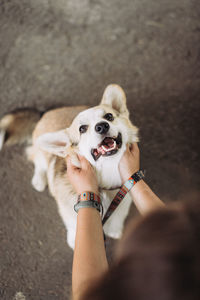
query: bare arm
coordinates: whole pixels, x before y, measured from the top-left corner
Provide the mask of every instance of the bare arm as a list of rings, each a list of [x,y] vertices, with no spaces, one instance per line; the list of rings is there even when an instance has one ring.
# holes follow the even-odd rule
[[[138,210],[141,214],[145,214],[152,210],[156,208],[161,207],[165,204],[161,201],[144,181],[145,180],[141,180],[137,183],[136,183],[130,191],[131,194],[134,202]],[[122,158],[119,165],[119,169],[122,180],[124,182],[134,173],[138,171],[140,168],[140,156],[139,149],[136,143],[135,143],[129,147],[127,145],[127,149]]]
[[[101,218],[99,212],[94,208],[81,208],[78,213],[77,220],[77,225],[75,245],[72,274],[72,291],[73,299],[76,300],[80,299],[86,290],[92,285],[93,281],[99,277],[107,270],[108,266],[105,249],[103,236],[103,232]],[[73,166],[69,158],[67,157],[68,177],[75,189],[79,194],[85,191],[89,191],[98,194],[98,187],[95,173],[92,167],[86,159],[80,156],[81,167],[80,169]]]
[[[99,212],[93,208],[85,208],[79,210],[78,215],[77,226],[75,248],[74,253],[72,275],[72,287],[73,299],[76,300],[80,299],[84,292],[92,285],[94,280],[98,279],[107,269],[108,265],[105,251],[103,235],[101,220]]]

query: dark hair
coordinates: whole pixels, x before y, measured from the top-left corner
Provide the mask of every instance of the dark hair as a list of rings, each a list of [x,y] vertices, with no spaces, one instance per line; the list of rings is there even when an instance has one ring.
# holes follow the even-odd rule
[[[153,212],[130,226],[122,241],[118,250],[117,258],[109,270],[93,288],[85,295],[84,299],[91,300],[113,300],[123,299],[127,300],[131,299],[142,300],[195,300],[200,299],[200,201],[192,201],[192,203],[186,204],[181,204],[168,208],[164,208]]]

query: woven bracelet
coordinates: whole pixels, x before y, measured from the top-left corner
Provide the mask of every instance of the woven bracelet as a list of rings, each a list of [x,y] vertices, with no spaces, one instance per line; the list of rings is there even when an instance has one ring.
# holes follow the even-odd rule
[[[100,197],[94,193],[90,192],[83,192],[85,193],[81,193],[78,197],[78,202],[74,205],[74,209],[78,214],[78,212],[80,208],[84,208],[88,207],[97,209],[101,214],[102,216],[103,214],[103,207],[101,203]]]

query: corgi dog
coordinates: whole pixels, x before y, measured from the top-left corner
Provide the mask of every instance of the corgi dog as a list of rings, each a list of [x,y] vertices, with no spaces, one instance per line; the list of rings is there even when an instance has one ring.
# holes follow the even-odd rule
[[[32,180],[32,184],[35,189],[40,192],[44,191],[47,185],[52,195],[56,200],[59,212],[66,227],[67,231],[67,243],[73,249],[75,245],[75,240],[77,213],[73,210],[78,196],[69,182],[66,172],[67,168],[65,157],[69,155],[73,164],[78,167],[81,167],[77,154],[84,156],[93,166],[97,176],[100,196],[105,213],[115,195],[122,184],[118,168],[119,163],[128,143],[138,142],[138,128],[131,123],[126,103],[126,97],[122,88],[115,84],[110,84],[105,90],[101,101],[99,105],[91,108],[84,106],[77,106],[63,107],[51,110],[45,113],[41,116],[37,111],[23,109],[6,115],[0,120],[0,150],[4,144],[10,145],[28,140],[29,144],[26,149],[27,158],[34,164],[34,174]],[[121,237],[125,220],[128,214],[131,203],[131,198],[128,193],[126,197],[104,225],[104,231],[106,235],[112,238],[117,239]]]

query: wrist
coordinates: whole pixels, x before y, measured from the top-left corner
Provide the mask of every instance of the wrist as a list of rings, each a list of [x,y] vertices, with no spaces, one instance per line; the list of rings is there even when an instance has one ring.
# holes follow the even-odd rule
[[[147,185],[144,180],[145,179],[141,179],[140,182],[139,182],[136,184],[135,184],[133,189],[131,190],[136,191],[141,191],[146,190],[147,186]]]
[[[136,184],[144,178],[144,173],[141,169],[137,171],[133,174],[133,175],[128,178],[128,179],[123,185],[128,191],[132,189]]]
[[[141,189],[145,189],[145,184],[144,179],[141,179],[138,183],[137,181],[137,186],[136,184],[132,187],[135,187],[131,190]]]
[[[95,208],[103,217],[103,206],[102,206],[100,197],[96,194],[92,192],[87,192],[87,191],[80,194],[79,194],[77,203],[74,205],[74,209],[78,214],[79,209],[86,208]]]
[[[136,184],[135,184],[131,190],[132,196],[137,197],[138,195],[139,194],[140,194],[146,191],[147,190],[147,186],[144,180],[143,179],[141,180]]]

